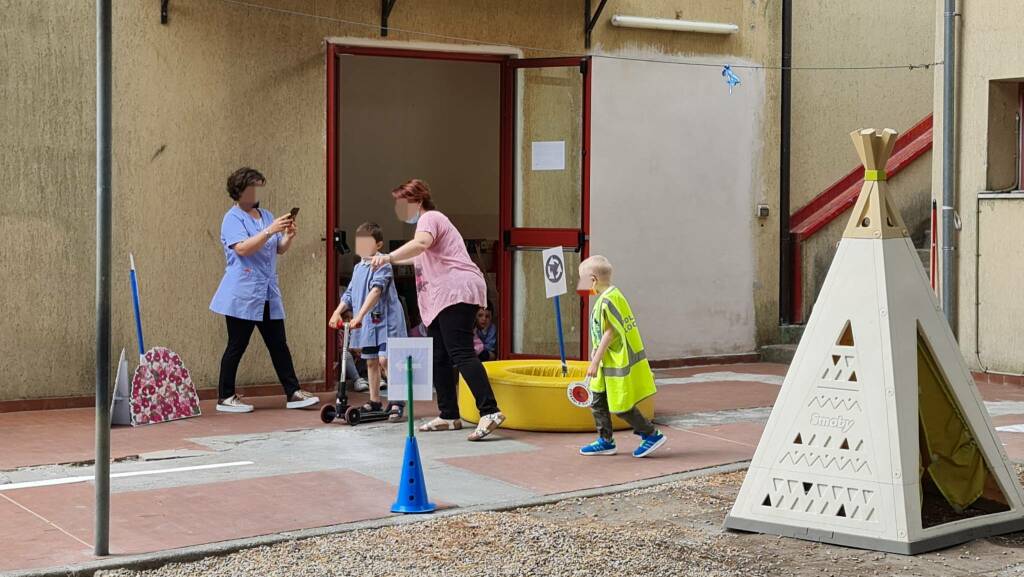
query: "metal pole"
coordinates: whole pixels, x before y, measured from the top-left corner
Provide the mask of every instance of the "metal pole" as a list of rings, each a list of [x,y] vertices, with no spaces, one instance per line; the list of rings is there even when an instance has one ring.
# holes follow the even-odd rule
[[[96,0],[96,153],[96,336],[95,398],[96,415],[95,498],[95,539],[94,552],[96,556],[106,556],[109,552],[110,468],[110,397],[111,285],[111,53],[111,0]]]
[[[955,34],[956,0],[945,0],[943,76],[943,105],[942,122],[943,126],[942,195],[942,229],[941,298],[943,311],[952,330],[956,333],[956,316],[955,305],[956,287],[953,267],[954,235],[954,216],[955,194],[954,186],[955,138],[955,94],[954,90],[955,56]]]
[[[407,399],[406,403],[407,407],[408,435],[409,439],[414,438],[415,434],[413,403],[413,360],[412,356],[408,356],[406,365],[407,369]]]
[[[554,296],[554,302],[556,317],[556,326],[557,330],[561,364],[562,375],[563,377],[567,376],[567,368],[562,319],[560,307],[560,296]]]
[[[782,0],[782,32],[781,79],[780,154],[779,247],[780,252],[779,283],[779,302],[780,324],[789,324],[800,312],[793,310],[793,267],[799,264],[792,262],[792,237],[790,230],[791,116],[791,77],[792,55],[792,0]]]

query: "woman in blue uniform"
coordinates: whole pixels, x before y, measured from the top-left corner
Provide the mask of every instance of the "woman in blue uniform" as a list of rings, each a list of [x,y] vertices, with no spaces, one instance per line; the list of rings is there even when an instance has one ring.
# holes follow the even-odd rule
[[[210,305],[211,311],[226,316],[228,343],[221,362],[217,410],[222,412],[241,413],[252,412],[253,406],[243,402],[235,391],[237,368],[245,352],[254,328],[258,329],[270,354],[276,373],[285,391],[287,408],[294,409],[313,407],[319,404],[319,399],[299,387],[285,333],[283,306],[276,269],[277,256],[285,253],[290,247],[296,233],[295,223],[290,213],[275,219],[268,210],[260,208],[255,189],[265,184],[265,178],[256,170],[244,166],[228,177],[227,192],[236,204],[227,211],[222,222],[221,235],[226,261],[225,273]]]

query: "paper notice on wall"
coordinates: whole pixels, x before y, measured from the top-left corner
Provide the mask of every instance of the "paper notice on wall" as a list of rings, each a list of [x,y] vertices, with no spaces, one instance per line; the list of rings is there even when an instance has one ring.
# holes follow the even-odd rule
[[[532,171],[558,171],[565,170],[565,141],[534,141],[532,144]]]

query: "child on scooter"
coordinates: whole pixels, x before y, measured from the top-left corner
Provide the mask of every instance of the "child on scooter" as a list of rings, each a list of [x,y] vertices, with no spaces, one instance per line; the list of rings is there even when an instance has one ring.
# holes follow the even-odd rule
[[[373,272],[369,260],[379,253],[383,245],[383,233],[381,227],[375,223],[365,222],[356,229],[356,252],[362,260],[355,266],[351,280],[330,320],[331,327],[337,328],[341,326],[343,313],[354,310],[351,322],[350,348],[360,351],[360,355],[366,361],[370,392],[370,400],[360,409],[365,412],[382,410],[381,385],[382,363],[386,362],[386,346],[388,338],[407,337],[403,311],[393,281],[392,266],[386,265]],[[391,409],[388,419],[391,423],[403,420],[403,404],[397,402]]]

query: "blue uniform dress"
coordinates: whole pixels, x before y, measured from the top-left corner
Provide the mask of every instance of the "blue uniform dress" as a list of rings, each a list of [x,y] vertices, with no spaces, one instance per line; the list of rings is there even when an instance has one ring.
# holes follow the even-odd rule
[[[257,235],[274,221],[274,217],[268,210],[260,208],[261,219],[254,218],[236,205],[227,211],[222,222],[221,237],[226,263],[224,275],[209,307],[214,313],[251,321],[276,320],[284,319],[285,315],[276,268],[278,243],[282,240],[281,233],[274,234],[260,250],[250,256],[239,256],[232,246]],[[264,319],[265,304],[269,304],[269,319]]]
[[[391,265],[385,265],[373,272],[370,261],[364,259],[354,267],[352,279],[341,299],[355,315],[360,309],[373,288],[381,288],[382,294],[377,303],[367,314],[360,328],[352,332],[350,339],[350,347],[354,349],[362,349],[364,358],[376,358],[378,351],[381,356],[385,356],[386,344],[389,337],[403,338],[407,336],[407,332],[403,309],[393,282],[393,273]]]

